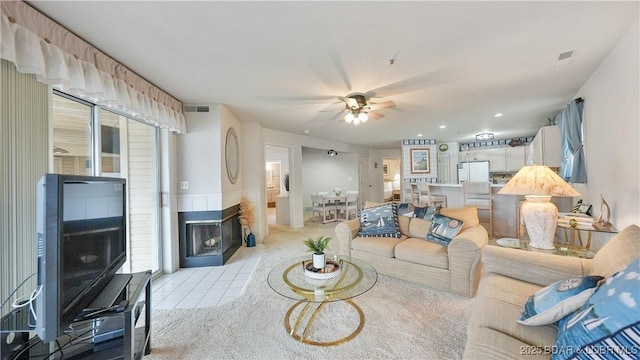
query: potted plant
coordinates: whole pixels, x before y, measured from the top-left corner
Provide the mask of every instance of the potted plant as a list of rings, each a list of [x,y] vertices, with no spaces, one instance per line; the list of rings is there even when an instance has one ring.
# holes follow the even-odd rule
[[[240,224],[244,230],[248,230],[248,235],[246,235],[245,240],[247,247],[251,247],[255,246],[255,235],[251,231],[251,226],[255,221],[255,209],[253,205],[249,199],[245,196],[243,196],[240,201],[239,220]]]
[[[313,268],[317,269],[321,269],[325,267],[325,255],[324,250],[327,248],[329,241],[333,238],[320,236],[315,239],[309,238],[303,242],[308,247],[308,251],[313,252]]]

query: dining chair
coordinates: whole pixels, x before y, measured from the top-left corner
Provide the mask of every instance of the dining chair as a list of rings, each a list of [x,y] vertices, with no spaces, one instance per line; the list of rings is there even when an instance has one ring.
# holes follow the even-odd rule
[[[408,203],[417,204],[417,200],[418,200],[416,196],[417,192],[414,192],[413,187],[414,189],[414,184],[407,182],[403,182],[403,202]]]
[[[323,224],[329,222],[336,221],[336,206],[331,203],[329,199],[325,199],[323,195],[313,194],[311,195],[312,201],[312,222],[316,222],[316,213],[321,219],[322,217]]]
[[[484,210],[488,211],[489,233],[489,238],[491,239],[493,235],[493,220],[491,182],[470,182],[466,181],[462,182],[463,192],[463,206],[476,206],[478,210]]]
[[[421,205],[423,203],[429,206],[435,206],[439,205],[445,208],[447,207],[447,197],[443,195],[432,195],[428,183],[424,182],[418,182],[416,183],[418,195],[418,201]]]
[[[336,212],[337,220],[350,220],[350,214],[353,213],[355,219],[357,217],[358,207],[358,193],[352,194],[346,194],[346,199],[344,203],[341,203],[336,206]],[[345,217],[340,217],[341,213],[343,213]]]

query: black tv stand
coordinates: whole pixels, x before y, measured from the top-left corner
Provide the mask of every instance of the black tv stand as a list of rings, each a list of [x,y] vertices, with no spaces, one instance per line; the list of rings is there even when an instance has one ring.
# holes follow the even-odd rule
[[[89,308],[106,308],[110,307],[114,304],[119,303],[116,300],[131,280],[133,276],[132,274],[115,274],[112,280],[106,285],[98,296],[90,303]]]
[[[44,343],[36,335],[24,343],[21,349],[12,352],[12,356],[6,358],[12,360],[37,359],[41,360],[62,359],[133,359],[137,360],[150,353],[151,291],[151,271],[130,274],[117,274],[98,295],[88,307],[93,308],[110,308],[126,300],[127,304],[121,312],[108,311],[90,319],[76,321],[69,327],[76,330],[72,335],[65,335],[60,337],[55,341]],[[15,334],[29,334],[16,331]],[[3,326],[6,321],[3,316]],[[10,314],[13,318],[18,316]],[[4,353],[1,359],[5,359]]]

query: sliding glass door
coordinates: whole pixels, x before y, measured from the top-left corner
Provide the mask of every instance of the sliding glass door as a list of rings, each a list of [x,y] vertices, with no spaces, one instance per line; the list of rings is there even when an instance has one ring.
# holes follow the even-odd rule
[[[157,129],[93,104],[56,92],[53,97],[53,171],[57,173],[120,177],[127,179],[128,207],[128,248],[127,261],[123,268],[123,272],[135,272],[149,270],[155,272],[161,269],[159,206],[158,146]]]
[[[93,175],[92,159],[92,127],[93,123],[92,108],[91,104],[70,99],[62,96],[53,95],[53,114],[52,118],[53,122],[53,172],[61,174],[88,175]]]

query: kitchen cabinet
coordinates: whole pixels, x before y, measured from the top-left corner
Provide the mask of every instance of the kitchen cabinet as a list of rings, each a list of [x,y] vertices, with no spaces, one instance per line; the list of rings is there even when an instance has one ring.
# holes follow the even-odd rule
[[[528,146],[519,146],[515,147],[510,147],[506,148],[505,156],[506,162],[506,171],[511,172],[516,172],[520,170],[525,164],[527,149]]]
[[[470,155],[471,155],[473,161],[489,161],[490,159],[490,154],[489,149],[478,149],[473,151],[472,151]]]
[[[289,195],[280,195],[276,197],[276,223],[282,225],[290,225],[290,214]]]
[[[469,161],[490,161],[490,171],[493,172],[506,171],[507,165],[505,154],[505,148],[501,147],[502,148],[489,148],[469,150],[469,151],[465,153],[461,153],[461,158],[466,159],[460,162]]]
[[[271,203],[275,204],[276,200],[276,198],[279,194],[279,190],[273,189],[268,189],[267,192],[267,203]]]
[[[521,167],[525,165],[527,146],[519,146],[517,147],[501,147],[471,150],[467,152],[460,152],[459,155],[460,162],[471,161],[490,161],[490,172],[517,172]]]
[[[531,144],[531,149],[532,159],[528,163],[531,165],[545,165],[554,168],[559,168],[561,165],[561,155],[560,134],[559,125],[554,125],[552,126],[545,126],[540,129],[534,138]]]
[[[490,171],[495,172],[506,171],[507,167],[506,148],[490,148],[485,150],[484,150],[487,158],[490,162]]]

